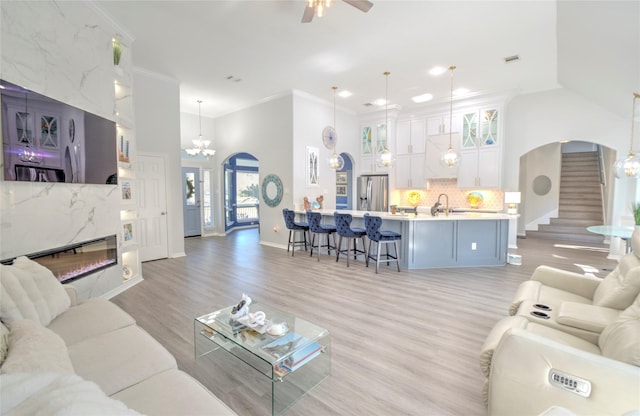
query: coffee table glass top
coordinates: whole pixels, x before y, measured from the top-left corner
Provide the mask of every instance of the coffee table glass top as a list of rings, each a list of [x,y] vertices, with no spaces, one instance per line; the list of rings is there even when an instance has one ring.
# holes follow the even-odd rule
[[[275,324],[286,323],[288,330],[282,335],[271,335],[264,331],[265,328],[261,327],[256,331],[237,321],[231,319],[232,306],[227,307],[199,317],[195,320],[211,331],[223,336],[229,341],[241,347],[271,364],[275,364],[306,347],[329,334],[328,330],[289,313],[254,301],[250,306],[250,313],[255,313],[262,310],[266,316],[266,320]]]

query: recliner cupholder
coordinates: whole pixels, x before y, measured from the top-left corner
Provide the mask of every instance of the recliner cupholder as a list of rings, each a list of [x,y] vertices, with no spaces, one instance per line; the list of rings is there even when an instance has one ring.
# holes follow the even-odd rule
[[[534,304],[533,307],[544,311],[550,311],[552,310],[549,306],[542,304]]]
[[[549,319],[550,317],[549,315],[543,312],[537,311],[533,311],[532,310],[531,315],[536,317],[539,318],[545,319]]]

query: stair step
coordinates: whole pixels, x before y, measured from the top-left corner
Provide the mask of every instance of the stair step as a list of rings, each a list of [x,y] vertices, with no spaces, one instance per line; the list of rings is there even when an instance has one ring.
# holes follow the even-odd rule
[[[588,235],[577,234],[567,233],[556,233],[537,231],[527,231],[526,234],[527,236],[531,235],[532,237],[539,238],[570,241],[590,243],[600,243],[600,244],[604,242],[604,237],[596,234]]]
[[[550,218],[550,225],[556,225],[563,226],[567,225],[578,226],[585,228],[589,226],[596,225],[600,225],[602,222],[595,222],[591,219],[577,218],[571,218],[564,217],[560,218]]]
[[[544,224],[540,224],[538,231],[541,231],[553,233],[578,234],[585,235],[593,235],[593,233],[587,231],[586,227],[581,226],[577,225],[560,225]]]
[[[573,204],[567,204],[561,203],[559,207],[559,211],[564,212],[586,212],[584,213],[591,212],[602,212],[602,208],[601,205],[591,205],[579,204],[581,205]],[[561,216],[563,215],[558,215]]]

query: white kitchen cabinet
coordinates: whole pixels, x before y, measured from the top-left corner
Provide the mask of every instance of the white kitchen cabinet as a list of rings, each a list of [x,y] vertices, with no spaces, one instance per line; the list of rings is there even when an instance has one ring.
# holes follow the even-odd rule
[[[427,123],[427,135],[431,136],[436,135],[448,134],[449,132],[456,133],[460,131],[460,119],[461,119],[459,114],[454,114],[451,118],[451,130],[450,128],[450,117],[449,113],[440,115],[428,118]]]
[[[414,188],[419,189],[424,189],[426,185],[425,168],[425,153],[420,154],[408,155],[402,155],[397,157],[395,165],[395,185],[397,189],[410,189]]]
[[[398,155],[425,153],[426,123],[424,119],[418,120],[407,120],[398,122],[396,138],[396,151]]]
[[[462,135],[460,143],[460,167],[458,173],[458,188],[462,189],[479,188],[489,189],[501,187],[501,151],[502,143],[500,135],[501,126],[500,111],[496,106],[483,109],[465,112],[462,116]]]
[[[447,179],[456,178],[458,175],[458,167],[446,167],[441,161],[442,155],[448,150],[450,139],[449,133],[440,135],[428,136],[426,144],[425,175],[426,179]],[[452,134],[451,139],[451,145],[456,152],[459,152],[460,134]]]

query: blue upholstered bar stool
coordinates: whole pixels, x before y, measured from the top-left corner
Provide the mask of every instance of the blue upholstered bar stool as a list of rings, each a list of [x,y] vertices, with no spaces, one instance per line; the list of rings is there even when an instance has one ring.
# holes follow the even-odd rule
[[[401,234],[391,231],[381,231],[382,218],[377,216],[372,216],[367,213],[364,216],[366,231],[369,242],[368,252],[366,262],[368,268],[370,258],[376,261],[376,273],[378,273],[380,262],[386,262],[388,266],[390,262],[396,262],[398,271],[400,271],[397,241],[401,239]],[[372,242],[376,242],[376,251],[375,256],[372,256],[371,251],[371,246]],[[381,260],[381,251],[380,247],[384,243],[387,252]],[[395,252],[395,255],[389,254],[389,244],[393,244]]]
[[[309,230],[311,234],[311,250],[310,256],[313,256],[314,247],[317,247],[317,256],[319,262],[321,248],[326,246],[328,255],[331,255],[331,249],[336,249],[336,240],[335,236],[336,230],[336,226],[331,224],[322,224],[321,221],[322,217],[320,213],[308,211],[306,213]],[[326,239],[326,244],[322,245],[321,239],[323,234]],[[318,242],[314,246],[316,235],[318,235]],[[331,235],[333,239],[333,246],[330,242],[329,238]]]
[[[366,250],[365,241],[366,231],[362,228],[351,228],[352,214],[341,214],[336,211],[334,214],[334,218],[339,238],[336,250],[336,263],[339,259],[340,253],[346,253],[347,261],[347,267],[349,267],[349,258],[351,251],[351,243],[353,240],[353,250],[354,260],[360,254],[364,255],[366,260]],[[357,250],[357,241],[361,238],[362,240],[362,250]],[[347,238],[347,248],[342,250],[342,239]]]
[[[291,246],[292,256],[294,256],[296,246],[300,246],[304,245],[305,252],[307,249],[307,233],[309,230],[309,225],[305,222],[299,222],[295,221],[295,212],[284,207],[283,212],[284,219],[287,229],[289,229],[289,233],[287,251],[288,253]],[[303,240],[295,240],[295,233],[301,233],[302,233]]]

